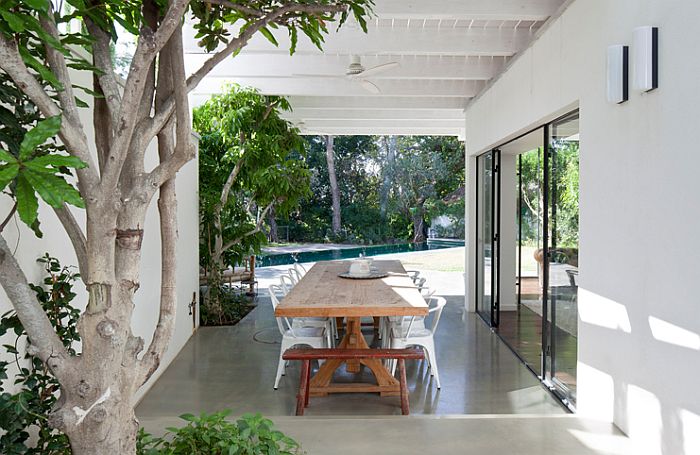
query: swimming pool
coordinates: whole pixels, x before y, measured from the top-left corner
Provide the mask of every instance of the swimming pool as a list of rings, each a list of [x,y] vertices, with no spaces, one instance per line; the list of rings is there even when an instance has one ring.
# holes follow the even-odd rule
[[[412,243],[392,244],[368,246],[339,249],[334,249],[293,253],[287,253],[264,255],[260,255],[256,257],[256,266],[261,267],[291,264],[295,262],[301,262],[299,263],[355,258],[362,254],[369,256],[417,251],[431,250],[464,246],[464,241],[454,240],[448,241],[433,241],[425,243]]]

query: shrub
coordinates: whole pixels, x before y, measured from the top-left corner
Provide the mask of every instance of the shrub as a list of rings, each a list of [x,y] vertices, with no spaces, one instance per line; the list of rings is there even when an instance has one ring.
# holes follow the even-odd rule
[[[209,414],[203,413],[199,416],[184,414],[179,417],[188,423],[180,428],[167,428],[168,433],[161,437],[155,437],[141,429],[137,441],[137,455],[265,455],[270,454],[293,455],[302,453],[299,444],[279,431],[275,430],[272,422],[258,414],[246,414],[235,422],[227,420],[231,410],[226,410],[217,413]]]
[[[20,388],[15,394],[6,392],[0,383],[0,429],[5,432],[0,439],[0,454],[22,454],[62,455],[71,453],[69,442],[65,435],[49,427],[47,417],[57,399],[56,393],[59,389],[59,383],[40,359],[29,354],[25,354],[26,366],[22,366],[18,347],[21,341],[27,337],[25,330],[14,311],[10,311],[0,318],[0,337],[11,331],[15,333],[14,343],[3,346],[8,353],[14,355],[16,364],[19,370],[14,379],[14,384]],[[58,260],[47,254],[37,260],[44,265],[47,275],[42,285],[30,285],[37,297],[58,335],[71,354],[75,355],[72,345],[80,340],[77,328],[77,324],[80,312],[70,304],[75,295],[72,289],[73,285],[79,278],[79,274],[73,272],[73,267],[62,266]],[[7,362],[0,362],[0,381],[7,379]],[[29,444],[30,432],[37,432],[37,443]]]

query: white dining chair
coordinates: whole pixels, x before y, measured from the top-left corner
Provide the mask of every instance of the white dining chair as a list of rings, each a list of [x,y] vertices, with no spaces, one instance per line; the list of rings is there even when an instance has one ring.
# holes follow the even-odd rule
[[[410,278],[411,278],[414,283],[418,280],[420,273],[420,271],[416,270],[407,270],[406,272]]]
[[[295,284],[289,274],[283,274],[281,275],[280,276],[280,285],[282,289],[283,293],[283,295],[287,295],[292,288],[293,288]]]
[[[333,338],[338,339],[338,333],[335,318],[315,318],[311,317],[309,318],[301,318],[305,321],[316,321],[315,324],[308,323],[303,326],[319,326],[324,325],[327,321],[330,328],[329,332]],[[297,284],[292,277],[292,271],[295,269],[289,269],[289,275],[280,275],[280,288],[282,296],[286,296],[293,287]]]
[[[434,338],[442,312],[447,300],[443,297],[433,297],[430,302],[431,306],[428,313],[433,315],[432,323],[428,329],[425,325],[425,320],[421,323],[416,323],[417,318],[410,318],[409,324],[402,323],[400,327],[392,327],[391,334],[391,348],[400,349],[410,346],[421,346],[427,355],[431,375],[435,378],[437,389],[441,388],[438,369]],[[392,376],[395,372],[396,366],[396,361],[391,361],[391,370]]]
[[[295,268],[291,268],[287,271],[293,284],[296,285],[302,279],[303,275]]]
[[[311,328],[323,328],[326,330],[326,334],[328,338],[328,347],[333,347],[332,337],[335,333],[334,318],[314,317],[295,317],[297,318],[288,319],[294,329]],[[282,293],[282,287],[278,285],[271,285],[269,288],[271,298],[273,302],[273,310],[279,302],[276,293]]]
[[[313,327],[299,326],[298,323],[303,325],[302,321],[297,321],[297,318],[291,320],[285,317],[276,317],[276,322],[282,338],[277,369],[274,386],[275,391],[278,389],[280,379],[285,374],[286,362],[283,358],[283,355],[286,350],[297,345],[307,345],[313,348],[326,348],[331,347],[330,342],[330,333],[326,325],[319,327]],[[273,311],[279,303],[276,293],[281,291],[280,286],[272,285],[269,288]]]

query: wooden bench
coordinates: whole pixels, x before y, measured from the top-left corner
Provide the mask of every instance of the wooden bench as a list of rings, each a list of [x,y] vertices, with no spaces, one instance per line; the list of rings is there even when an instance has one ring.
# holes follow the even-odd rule
[[[283,360],[298,360],[302,361],[299,391],[297,397],[296,415],[300,416],[304,414],[304,409],[308,406],[309,400],[311,360],[328,360],[332,359],[341,360],[382,359],[394,359],[398,361],[401,404],[402,414],[409,415],[409,403],[405,367],[405,360],[410,359],[420,360],[424,358],[424,353],[422,349],[346,349],[334,348],[328,349],[295,348],[284,351]]]

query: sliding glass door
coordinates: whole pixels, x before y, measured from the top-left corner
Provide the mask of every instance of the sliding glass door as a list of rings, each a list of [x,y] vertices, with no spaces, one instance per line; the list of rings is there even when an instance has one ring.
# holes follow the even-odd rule
[[[477,237],[476,254],[477,312],[499,335],[531,370],[541,378],[567,404],[573,407],[576,399],[578,259],[579,255],[579,205],[579,116],[575,112],[530,132],[477,158]]]
[[[493,150],[477,158],[477,262],[476,266],[477,274],[477,313],[491,326],[498,326],[498,286],[499,278],[498,255],[499,191],[498,167],[500,154],[497,150]]]
[[[545,275],[546,312],[545,349],[545,380],[554,387],[564,400],[575,404],[576,395],[577,333],[578,309],[577,303],[578,289],[579,226],[579,118],[577,112],[551,123],[548,128],[548,135],[545,182],[547,187],[546,240],[548,247]]]

